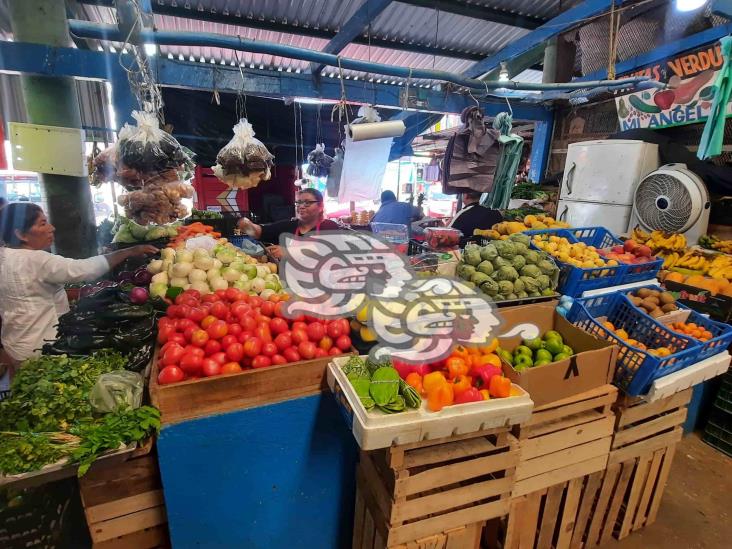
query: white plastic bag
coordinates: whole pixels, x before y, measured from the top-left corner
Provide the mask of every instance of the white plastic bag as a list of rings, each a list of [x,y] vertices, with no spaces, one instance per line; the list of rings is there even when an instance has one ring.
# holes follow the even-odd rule
[[[254,137],[255,133],[250,123],[244,118],[234,126],[234,136],[231,141],[220,150],[217,156],[217,163],[212,169],[213,173],[231,188],[239,188],[243,189],[255,187],[261,182],[270,179],[274,156],[269,152],[262,142]]]
[[[123,409],[135,409],[141,406],[144,383],[142,376],[138,373],[124,370],[119,370],[100,375],[89,394],[89,400],[93,410],[98,413],[107,413]]]

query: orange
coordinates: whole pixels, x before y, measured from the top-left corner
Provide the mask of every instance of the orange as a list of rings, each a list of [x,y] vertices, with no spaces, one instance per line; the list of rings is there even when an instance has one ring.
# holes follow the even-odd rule
[[[664,280],[666,281],[670,281],[674,282],[683,283],[686,277],[682,274],[677,272],[671,272],[669,273],[668,273]]]
[[[702,337],[709,339],[710,339],[714,336],[713,335],[710,331],[707,330],[703,330],[702,335]]]
[[[609,321],[605,321],[604,323],[603,321],[603,326],[607,329],[614,332],[615,330],[615,328],[613,324]]]
[[[627,340],[629,337],[628,333],[623,329],[620,329],[616,330],[616,336],[624,340]]]

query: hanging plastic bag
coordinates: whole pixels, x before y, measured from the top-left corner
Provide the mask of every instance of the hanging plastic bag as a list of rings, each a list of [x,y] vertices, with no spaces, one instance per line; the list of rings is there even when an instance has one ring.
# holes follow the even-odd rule
[[[115,143],[102,151],[92,160],[93,169],[90,178],[90,183],[97,187],[107,182],[114,181],[116,177],[117,170],[116,166],[117,162],[117,144]]]
[[[369,105],[364,105],[359,108],[358,113],[358,117],[351,122],[351,124],[367,123],[371,123],[380,122],[381,118],[376,109]]]
[[[325,145],[321,143],[316,145],[315,149],[308,154],[307,159],[308,161],[307,174],[314,177],[327,177],[334,159],[326,154],[325,153]]]
[[[135,409],[141,406],[144,384],[143,378],[139,373],[123,370],[101,374],[89,394],[89,400],[93,410],[98,413],[108,413],[123,409]]]
[[[182,203],[182,199],[189,199],[193,197],[194,191],[192,186],[179,180],[165,181],[159,179],[145,184],[143,189],[131,191],[122,195],[118,198],[118,204],[124,208],[127,217],[142,225],[147,225],[151,223],[160,225],[169,223],[188,215],[188,210]]]
[[[245,117],[233,127],[234,135],[231,141],[220,150],[217,156],[217,164],[211,169],[215,175],[231,188],[244,189],[255,187],[261,182],[270,179],[274,156],[269,152],[263,143],[254,137],[255,133],[251,125]]]
[[[326,182],[326,190],[329,197],[334,198],[338,198],[339,189],[344,157],[344,150],[341,148],[335,148],[335,156],[331,165]]]

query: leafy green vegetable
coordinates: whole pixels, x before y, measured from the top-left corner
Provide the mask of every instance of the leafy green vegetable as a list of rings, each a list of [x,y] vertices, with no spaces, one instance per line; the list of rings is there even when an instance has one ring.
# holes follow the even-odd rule
[[[399,382],[400,378],[398,372],[391,366],[378,368],[371,376],[370,394],[377,405],[383,407],[390,403],[399,392]]]

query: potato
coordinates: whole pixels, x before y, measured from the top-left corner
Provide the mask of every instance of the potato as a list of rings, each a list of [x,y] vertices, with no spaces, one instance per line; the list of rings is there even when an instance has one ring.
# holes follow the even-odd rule
[[[640,288],[636,293],[637,296],[643,299],[650,296],[651,294],[651,290],[647,288]]]
[[[629,300],[637,307],[640,306],[643,300],[642,298],[634,296],[630,295],[632,296],[629,296]]]
[[[646,298],[646,299],[642,300],[640,306],[648,312],[650,313],[652,311],[658,308],[658,304]]]
[[[650,296],[655,297],[659,297],[661,293],[660,291],[651,289],[653,290],[650,290]]]
[[[679,309],[675,303],[665,303],[661,308],[661,310],[665,313],[671,312]]]
[[[662,304],[672,304],[676,301],[673,295],[669,292],[662,292],[659,297],[661,305]]]
[[[645,299],[645,300],[650,301],[656,303],[656,305],[660,305],[660,301],[659,297],[655,296],[650,296],[646,298]]]
[[[654,309],[648,313],[652,318],[658,318],[661,316],[663,316],[663,312],[661,309],[655,308],[657,309]]]

